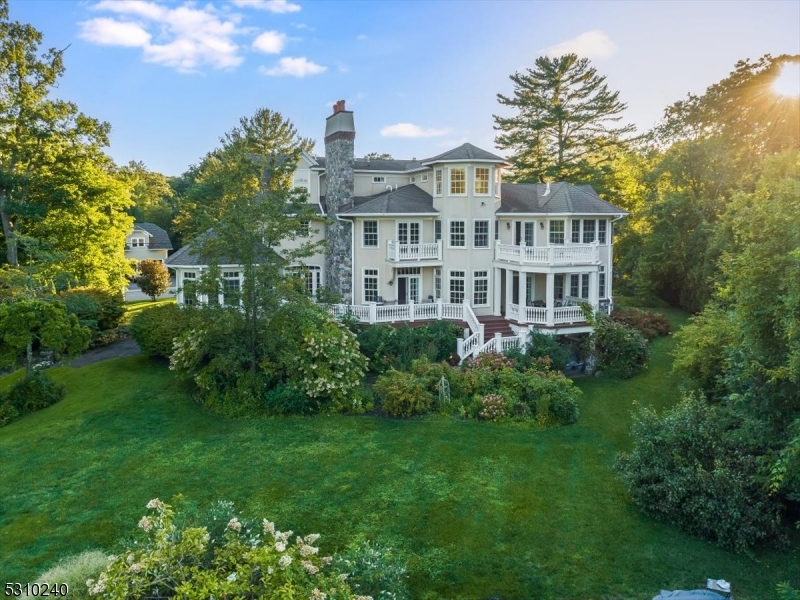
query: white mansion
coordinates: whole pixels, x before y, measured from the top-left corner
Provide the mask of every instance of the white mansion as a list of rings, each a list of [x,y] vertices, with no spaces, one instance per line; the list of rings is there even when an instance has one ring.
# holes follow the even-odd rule
[[[476,335],[470,349],[485,345],[482,322],[506,320],[508,335],[523,334],[530,327],[561,334],[591,331],[579,305],[587,301],[596,309],[609,310],[612,300],[613,224],[627,213],[601,199],[589,185],[502,183],[503,171],[510,165],[502,158],[468,143],[425,160],[356,159],[353,152],[355,133],[353,114],[339,101],[326,121],[325,158],[304,154],[294,176],[294,185],[308,190],[308,200],[327,220],[309,234],[328,240],[326,252],[305,261],[307,287],[312,294],[325,285],[340,293],[347,303],[334,308],[370,322],[452,318],[465,321]],[[179,283],[196,279],[204,267],[186,246],[171,256],[166,264],[176,272]],[[223,286],[240,287],[240,274],[235,265],[223,266]],[[179,291],[178,302],[191,301]]]

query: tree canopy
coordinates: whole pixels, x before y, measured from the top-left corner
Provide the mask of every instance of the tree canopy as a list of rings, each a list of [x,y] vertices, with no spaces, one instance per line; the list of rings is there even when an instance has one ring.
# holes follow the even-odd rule
[[[534,68],[509,76],[514,85],[513,96],[497,95],[500,104],[511,108],[517,113],[509,117],[494,115],[495,129],[500,131],[496,138],[497,147],[514,151],[510,158],[516,179],[522,182],[553,181],[567,181],[575,183],[594,183],[599,186],[611,172],[611,164],[617,154],[625,145],[624,137],[634,131],[633,125],[618,125],[627,106],[619,100],[619,92],[611,91],[605,81],[606,77],[597,73],[586,58],[579,58],[575,53],[553,58],[543,56],[536,59]]]

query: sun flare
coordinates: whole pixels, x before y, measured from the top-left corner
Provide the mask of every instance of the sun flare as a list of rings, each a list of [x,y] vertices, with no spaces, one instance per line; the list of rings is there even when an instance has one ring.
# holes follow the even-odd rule
[[[800,63],[795,62],[784,64],[779,74],[772,83],[772,89],[777,94],[785,96],[800,96]]]

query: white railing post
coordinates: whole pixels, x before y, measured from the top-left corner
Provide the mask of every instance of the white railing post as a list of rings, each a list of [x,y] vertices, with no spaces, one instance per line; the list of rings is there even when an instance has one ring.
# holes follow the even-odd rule
[[[410,322],[414,322],[415,320],[415,307],[413,299],[409,300],[409,318]]]
[[[437,259],[441,261],[442,259],[442,240],[438,240],[437,243]]]
[[[481,347],[484,343],[484,329],[485,325],[481,323],[479,326],[479,330],[477,333],[479,334],[478,339],[479,342],[478,347]]]
[[[377,303],[373,302],[368,303],[369,309],[369,323],[372,324],[376,323],[377,319]]]
[[[548,246],[547,251],[547,263],[551,265],[552,265],[554,261],[553,257],[554,247],[552,246]]]
[[[464,356],[464,340],[460,338],[457,338],[457,353],[459,357],[463,360]]]
[[[437,310],[436,317],[437,315],[437,320],[441,320],[443,317],[443,302],[441,298],[437,298],[436,305],[437,303]]]
[[[529,330],[526,328],[519,330],[518,336],[520,340],[520,349],[524,352],[527,346],[528,340],[528,336]]]
[[[400,243],[396,241],[395,242],[394,246],[395,248],[395,261],[399,263],[400,257]]]

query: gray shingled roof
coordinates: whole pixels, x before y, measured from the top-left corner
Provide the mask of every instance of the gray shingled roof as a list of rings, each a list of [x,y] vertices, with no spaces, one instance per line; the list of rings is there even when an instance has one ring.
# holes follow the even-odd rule
[[[202,256],[199,252],[199,246],[211,237],[216,235],[213,229],[209,229],[190,243],[181,248],[165,260],[166,266],[207,266],[211,262],[208,257]],[[217,258],[217,264],[222,265],[234,265],[239,264],[239,260],[225,256]],[[259,244],[259,251],[276,254],[273,250]]]
[[[465,143],[458,147],[428,159],[420,161],[424,165],[440,162],[457,161],[487,161],[497,163],[509,164],[505,159],[468,143]]]
[[[522,213],[551,214],[573,213],[582,214],[610,214],[623,215],[627,212],[600,198],[590,185],[574,185],[567,183],[561,182],[549,184],[550,191],[546,196],[547,184],[501,184],[501,205],[496,214],[518,214]]]
[[[151,240],[149,244],[149,249],[163,249],[172,250],[173,248],[167,232],[163,229],[156,225],[151,223],[135,223],[133,228],[145,231],[151,236]]]
[[[390,191],[386,191],[371,197],[355,197],[353,205],[344,205],[337,213],[342,216],[369,214],[369,215],[422,213],[435,214],[439,212],[433,206],[433,200],[432,196],[414,184],[409,184]]]
[[[422,168],[421,162],[416,160],[397,160],[354,158],[354,170],[375,171],[383,171],[406,172],[416,170]],[[326,159],[323,157],[315,157],[318,164],[324,169],[326,166]]]

